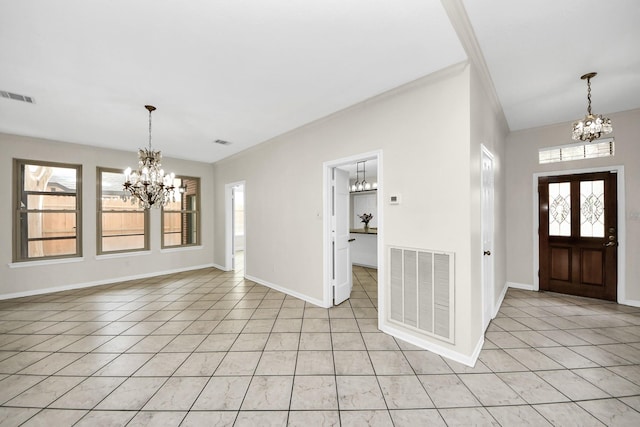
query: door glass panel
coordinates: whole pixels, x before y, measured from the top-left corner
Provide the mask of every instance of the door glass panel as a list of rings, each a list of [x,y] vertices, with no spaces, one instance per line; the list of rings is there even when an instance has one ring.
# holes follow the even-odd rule
[[[604,202],[604,180],[598,180],[594,181],[580,181],[580,237],[605,237],[604,215],[605,211]]]
[[[563,182],[559,183],[549,183],[549,236],[571,236],[571,206],[570,199],[571,195],[570,188],[570,182]]]

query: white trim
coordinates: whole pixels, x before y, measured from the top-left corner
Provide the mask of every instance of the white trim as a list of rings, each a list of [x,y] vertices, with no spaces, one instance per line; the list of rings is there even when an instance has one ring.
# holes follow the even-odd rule
[[[121,277],[67,285],[34,290],[7,294],[0,294],[0,300],[24,297],[50,293],[91,287],[127,281],[159,276],[163,275],[195,270],[214,267],[214,264],[204,264],[202,265],[192,266],[180,268],[141,274]]]
[[[535,289],[533,285],[529,284],[525,284],[513,282],[507,282],[507,287],[511,288],[518,289],[533,291],[537,291],[539,289]]]
[[[331,306],[325,306],[322,300],[319,300],[297,292],[291,290],[291,289],[283,287],[250,275],[245,275],[244,278],[251,281],[278,291],[302,300],[323,308],[328,308]]]
[[[84,261],[84,257],[75,257],[71,258],[66,258],[54,259],[31,261],[19,262],[9,263],[7,267],[12,268],[33,267],[50,265],[71,263],[82,262]]]
[[[618,302],[620,303],[619,304],[629,305],[628,306],[640,307],[640,300],[622,300]]]
[[[502,305],[507,292],[509,288],[508,283],[509,282],[505,282],[505,283],[498,299],[494,308],[492,319],[494,319],[497,315]]]
[[[617,282],[617,302],[626,304],[626,270],[626,207],[625,190],[624,165],[616,165],[612,166],[580,169],[543,172],[533,173],[533,227],[532,231],[533,235],[533,291],[539,291],[539,279],[538,275],[539,261],[539,239],[538,235],[539,221],[539,211],[538,178],[546,176],[558,176],[576,174],[603,172],[615,172],[617,175],[617,214],[618,229],[617,233],[618,237]]]
[[[152,250],[145,250],[141,251],[131,251],[112,253],[108,253],[95,256],[95,259],[100,261],[101,260],[127,257],[148,255],[152,254]]]
[[[160,253],[171,253],[176,252],[189,251],[202,250],[204,246],[200,245],[188,245],[190,246],[185,246],[171,247],[160,249]]]
[[[383,156],[382,149],[370,152],[364,153],[325,162],[323,162],[323,217],[323,302],[320,306],[329,307],[333,306],[332,289],[332,282],[331,261],[332,257],[331,240],[331,203],[330,196],[332,175],[331,170],[336,167],[355,163],[362,160],[377,159],[377,177],[378,187],[377,194],[378,228],[377,240],[378,244],[377,254],[378,266],[378,323],[381,323],[381,314],[384,307],[383,298],[379,298],[383,280],[379,280],[384,276],[384,251],[380,248],[384,248],[383,203],[384,199],[383,186]]]
[[[225,268],[227,267],[225,267],[215,263],[213,263],[212,266],[213,267],[225,272],[231,271]]]
[[[467,366],[473,367],[476,362],[484,344],[484,334],[480,335],[479,340],[472,354],[468,356],[433,342],[421,339],[398,328],[393,327],[391,324],[380,325],[379,329],[386,333],[416,346],[427,350]]]
[[[230,271],[234,268],[232,259],[234,247],[233,220],[233,205],[232,201],[233,193],[233,187],[242,186],[245,193],[244,201],[245,203],[245,246],[244,271],[246,271],[246,249],[247,245],[246,238],[247,233],[246,208],[246,180],[242,180],[225,184],[225,193],[224,191],[225,199],[225,266],[224,271]]]

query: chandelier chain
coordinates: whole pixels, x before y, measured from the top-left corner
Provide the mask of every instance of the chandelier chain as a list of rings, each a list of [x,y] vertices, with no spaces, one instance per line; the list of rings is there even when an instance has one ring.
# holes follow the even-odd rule
[[[591,77],[587,78],[588,92],[588,97],[587,95],[588,101],[588,115],[592,115],[591,104],[591,89],[590,78]]]

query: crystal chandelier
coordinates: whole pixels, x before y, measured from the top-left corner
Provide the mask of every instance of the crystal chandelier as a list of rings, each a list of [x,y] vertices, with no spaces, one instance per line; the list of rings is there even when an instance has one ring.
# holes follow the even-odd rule
[[[591,88],[590,79],[596,76],[597,72],[593,72],[580,76],[582,80],[587,80],[588,92],[588,105],[587,114],[584,119],[573,123],[572,140],[591,141],[599,138],[604,134],[610,134],[613,130],[611,120],[608,118],[604,118],[600,115],[594,115],[591,111]]]
[[[152,151],[151,126],[151,114],[156,108],[150,105],[144,105],[149,112],[149,144],[148,148],[138,150],[139,161],[137,170],[133,171],[129,167],[124,171],[125,177],[124,188],[126,197],[131,198],[133,204],[137,200],[141,208],[148,209],[153,206],[157,208],[175,200],[174,195],[174,182],[175,176],[173,172],[167,176],[161,166],[161,151]]]

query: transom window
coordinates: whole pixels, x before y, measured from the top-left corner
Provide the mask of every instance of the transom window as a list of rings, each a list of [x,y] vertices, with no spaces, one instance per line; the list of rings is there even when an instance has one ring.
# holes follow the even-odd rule
[[[614,156],[615,152],[614,138],[607,138],[590,142],[574,143],[562,146],[539,148],[539,164],[554,163],[559,162],[588,159],[603,157]]]
[[[82,166],[29,160],[14,159],[14,250],[13,258],[14,262],[81,256],[81,186]]]
[[[121,252],[149,250],[149,211],[140,208],[138,203],[123,199],[123,183],[125,179],[123,172],[115,169],[98,168],[98,193],[100,197],[97,203],[97,254],[103,254]]]
[[[200,179],[192,177],[176,177],[174,183],[176,188],[175,197],[175,201],[167,203],[163,208],[162,215],[162,248],[198,245],[200,244]]]

